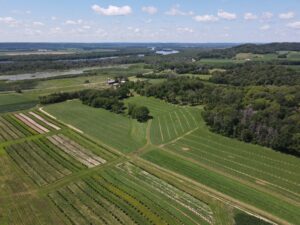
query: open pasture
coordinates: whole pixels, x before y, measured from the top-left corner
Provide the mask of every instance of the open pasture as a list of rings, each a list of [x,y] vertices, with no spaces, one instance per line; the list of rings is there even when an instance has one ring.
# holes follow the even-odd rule
[[[49,194],[49,196],[54,203],[65,215],[69,219],[72,224],[155,224],[212,224],[213,216],[209,206],[202,202],[144,171],[132,165],[128,165],[132,168],[134,173],[124,170],[127,166],[122,165],[123,169],[111,169],[93,176],[71,184],[62,188],[55,192]],[[150,186],[142,179],[143,172],[147,176],[148,180],[152,182]],[[178,196],[172,196],[175,192]]]
[[[101,109],[94,108],[84,105],[79,101],[75,100],[57,104],[50,105],[44,108],[44,110],[56,117],[56,118],[77,128],[84,132],[84,134],[89,136],[100,142],[110,146],[122,152],[131,152],[143,146],[146,142],[146,124],[142,124],[130,119],[124,115],[120,115]]]

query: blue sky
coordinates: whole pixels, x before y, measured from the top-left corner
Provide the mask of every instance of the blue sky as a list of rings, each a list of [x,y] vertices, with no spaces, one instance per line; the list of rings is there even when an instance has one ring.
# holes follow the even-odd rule
[[[286,41],[300,41],[300,0],[188,0],[162,0],[158,1],[140,0],[51,0],[0,0],[0,42],[13,41],[68,42],[263,42]]]

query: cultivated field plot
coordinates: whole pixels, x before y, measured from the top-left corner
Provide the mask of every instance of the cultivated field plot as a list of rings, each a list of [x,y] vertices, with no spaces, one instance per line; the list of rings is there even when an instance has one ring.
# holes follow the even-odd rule
[[[21,225],[58,224],[65,224],[56,213],[55,208],[51,203],[47,197],[36,196],[36,195],[32,190],[35,186],[33,182],[25,176],[20,175],[8,156],[2,154],[0,157],[0,225]]]
[[[37,185],[42,186],[56,181],[66,176],[71,174],[73,170],[79,169],[81,165],[76,164],[72,161],[65,161],[59,152],[60,150],[53,148],[50,144],[46,139],[39,139],[41,140],[28,141],[21,143],[8,146],[6,150],[8,154],[14,161]]]
[[[36,133],[35,131],[31,129],[26,129],[28,128],[18,121],[13,117],[9,115],[3,115],[5,116],[0,116],[0,143],[1,143],[13,140],[24,138],[28,136],[34,135]]]
[[[160,115],[154,118],[152,123],[151,130],[151,140],[153,144],[159,144],[166,143],[177,138],[198,127],[199,125],[198,121],[199,121],[200,112],[198,109],[186,108],[179,108],[179,109],[166,113]]]
[[[164,168],[192,179],[211,188],[242,202],[255,206],[264,211],[284,219],[292,224],[298,224],[300,216],[299,205],[294,201],[286,201],[280,196],[275,196],[269,191],[261,191],[247,185],[240,181],[230,178],[225,175],[202,166],[195,162],[164,150],[160,149],[156,150],[153,150],[144,154],[143,158]]]
[[[37,103],[37,98],[32,97],[30,96],[26,96],[23,94],[1,94],[0,97],[0,113],[3,113],[17,111],[27,109],[34,107]]]
[[[6,200],[6,204],[0,205],[0,220],[1,224],[6,225],[38,225],[42,224],[47,225],[66,225],[65,221],[60,218],[62,217],[58,215],[55,208],[47,198],[41,198],[36,196],[30,195],[24,196],[17,196],[12,200]]]
[[[50,198],[59,209],[69,219],[72,224],[156,224],[170,224],[174,225],[181,224],[212,224],[213,221],[211,209],[204,203],[157,178],[150,174],[143,171],[132,165],[121,165],[122,169],[111,169],[67,186],[49,194]],[[143,173],[151,184],[150,187],[143,179]],[[175,194],[179,196],[172,196]]]
[[[300,202],[300,175],[298,171],[300,171],[300,165],[299,160],[294,157],[275,152],[259,146],[247,144],[211,133],[206,128],[200,129],[167,146],[167,148],[178,154],[182,155],[200,163],[206,164],[212,167],[237,177],[280,193],[296,201]]]
[[[74,141],[65,136],[61,134],[57,135],[55,135],[47,137],[49,141],[78,161],[87,167],[90,168],[106,163],[106,160],[99,157],[89,150],[80,145]]]
[[[57,104],[50,105],[44,108],[44,110],[56,117],[56,118],[77,128],[93,138],[122,152],[131,152],[143,146],[146,142],[146,128],[147,124],[139,123],[136,121],[132,120],[125,116],[112,113],[106,110],[93,108],[82,104],[80,101],[75,100]]]
[[[51,131],[57,131],[61,130],[61,126],[60,128],[55,122],[50,121],[42,116],[36,112],[31,112],[33,111],[26,113],[15,113],[14,116],[23,123],[40,134],[48,133]]]
[[[105,163],[109,160],[116,158],[116,155],[98,146],[96,146],[81,137],[74,136],[82,145],[74,141],[70,138],[62,134],[58,134],[33,140],[15,144],[5,147],[8,154],[15,162],[37,185],[42,186],[49,184],[61,179],[70,174],[86,168],[91,168]],[[103,157],[100,157],[88,148],[90,148],[102,155],[103,151]],[[76,134],[70,134],[71,136]]]

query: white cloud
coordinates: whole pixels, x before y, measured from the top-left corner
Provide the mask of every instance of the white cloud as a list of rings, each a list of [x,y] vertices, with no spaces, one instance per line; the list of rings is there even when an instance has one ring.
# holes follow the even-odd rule
[[[87,30],[92,28],[90,27],[92,26],[87,25],[86,25],[81,28],[85,29]]]
[[[283,13],[279,14],[279,18],[282,19],[290,19],[294,18],[295,14],[296,13],[289,11],[291,12]]]
[[[295,29],[300,29],[300,21],[295,21],[297,22],[292,22],[286,25],[289,27]]]
[[[271,19],[273,17],[273,13],[269,12],[264,12],[262,15],[262,19]]]
[[[128,27],[127,29],[135,33],[139,33],[141,31],[140,28],[138,28]]]
[[[53,21],[57,20],[57,17],[53,16],[51,18],[52,22]]]
[[[121,7],[109,5],[108,8],[103,8],[98,5],[93,5],[92,8],[92,10],[99,14],[106,16],[123,16],[128,15],[132,13],[132,11],[131,7],[126,5],[127,6],[121,6]]]
[[[143,8],[142,6],[142,11],[151,15],[153,15],[157,13],[158,11],[159,10],[155,7],[151,6],[144,6]]]
[[[37,22],[33,22],[33,25],[36,26],[44,26],[45,24],[41,22],[35,21]]]
[[[63,30],[59,27],[55,27],[50,29],[50,34],[56,34],[62,31]]]
[[[269,30],[270,29],[270,25],[267,24],[262,26],[261,25],[260,30]]]
[[[194,20],[198,22],[214,22],[219,20],[218,17],[217,17],[213,15],[208,15],[208,14],[206,15],[199,15],[194,17]]]
[[[190,11],[189,12],[185,12],[180,9],[180,5],[176,4],[178,5],[173,6],[171,9],[164,13],[167,15],[172,16],[185,16],[190,15],[190,16],[194,15],[194,12]]]
[[[0,24],[1,22],[10,26],[15,26],[19,24],[20,22],[15,19],[12,17],[0,17]]]
[[[181,27],[177,28],[178,33],[179,32],[186,33],[194,33],[194,30],[192,28],[186,27]]]
[[[218,16],[223,19],[229,20],[233,20],[237,18],[236,14],[228,12],[221,10],[218,11]]]
[[[79,25],[83,23],[83,20],[79,19],[80,20],[69,20],[65,21],[65,24],[68,25]]]
[[[252,13],[249,12],[244,14],[244,19],[247,20],[254,20],[258,18],[257,15],[256,15]]]

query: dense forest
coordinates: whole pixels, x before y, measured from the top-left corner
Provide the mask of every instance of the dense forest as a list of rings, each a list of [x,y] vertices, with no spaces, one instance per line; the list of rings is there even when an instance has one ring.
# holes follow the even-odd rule
[[[215,83],[222,84],[228,84],[236,86],[263,85],[274,85],[278,86],[285,85],[300,85],[300,72],[284,66],[274,65],[270,65],[262,63],[244,63],[246,64],[239,65],[232,68],[223,72],[215,72],[210,80]]]
[[[230,137],[234,137],[244,141],[267,146],[280,151],[300,156],[300,111],[299,107],[300,97],[300,86],[295,86],[289,87],[285,86],[279,87],[270,86],[268,87],[258,87],[236,88],[221,87],[212,89],[209,98],[205,99],[206,106],[203,115],[204,119],[211,128],[214,131]]]

